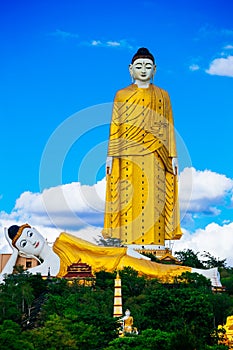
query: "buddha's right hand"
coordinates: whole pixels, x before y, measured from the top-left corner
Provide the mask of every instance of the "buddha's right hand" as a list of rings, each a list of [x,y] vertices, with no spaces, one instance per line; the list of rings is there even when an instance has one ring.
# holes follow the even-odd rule
[[[107,175],[111,174],[112,170],[112,165],[113,157],[109,157],[108,155],[106,162],[106,175]]]

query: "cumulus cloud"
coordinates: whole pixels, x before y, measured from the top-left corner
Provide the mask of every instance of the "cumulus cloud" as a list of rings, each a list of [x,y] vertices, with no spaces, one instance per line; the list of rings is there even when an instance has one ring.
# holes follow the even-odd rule
[[[105,178],[92,186],[82,185],[78,182],[75,182],[46,189],[41,193],[24,192],[16,201],[15,206],[11,213],[0,212],[0,219],[12,221],[27,222],[37,225],[42,223],[47,227],[59,227],[60,229],[69,230],[80,229],[88,225],[100,227],[103,225],[103,218],[105,202]],[[179,198],[181,212],[185,213],[186,216],[190,222],[195,219],[195,215],[219,215],[221,205],[232,206],[233,194],[233,179],[229,179],[224,175],[207,170],[201,171],[191,167],[183,170],[180,175],[180,180],[179,189],[180,193]]]
[[[195,64],[191,64],[189,67],[190,70],[192,71],[196,71],[200,69],[199,65]]]
[[[213,172],[209,170],[199,171],[192,167],[190,168],[185,168],[180,175],[180,205],[181,211],[185,212],[184,211],[192,217],[196,214],[214,215],[218,215],[220,213],[220,209],[217,207],[220,205],[226,204],[226,201],[230,201],[230,197],[232,197],[233,187],[233,179],[229,179],[224,175]]]
[[[58,29],[53,32],[49,33],[49,35],[59,37],[63,39],[74,38],[79,38],[79,35],[75,33],[70,32],[61,30],[59,29]]]
[[[107,44],[109,46],[116,47],[118,47],[122,44],[120,42],[114,41],[108,41]]]
[[[24,192],[16,201],[15,206],[11,213],[0,212],[0,252],[9,253],[11,250],[5,238],[4,232],[4,228],[16,224],[20,225],[24,223],[28,223],[32,226],[36,227],[41,234],[46,238],[49,243],[54,242],[57,237],[62,231],[66,231],[74,235],[95,243],[100,238],[103,225],[103,217],[105,194],[105,178],[92,186],[82,185],[78,182],[67,184],[46,189],[41,193]]]
[[[91,43],[92,46],[98,46],[102,45],[101,41],[99,40],[93,40]]]
[[[217,258],[222,259],[227,259],[227,263],[229,266],[233,266],[232,246],[233,246],[233,222],[223,225],[222,226],[215,223],[208,224],[204,229],[197,229],[193,234],[183,229],[184,233],[183,236],[179,241],[175,241],[173,248],[173,253],[176,251],[180,251],[186,249],[191,249],[195,252],[199,252],[202,253],[206,251]]]
[[[11,213],[0,212],[0,218],[3,220],[14,220],[24,222],[33,222],[33,225],[42,224],[50,227],[57,226],[64,229],[75,229],[85,227],[86,225],[99,226],[103,225],[103,218],[105,202],[105,187],[106,183],[105,178],[91,186],[78,183],[80,182],[75,182],[46,189],[41,193],[24,192],[16,201],[15,206]],[[180,194],[179,198],[181,211],[186,213],[190,218],[196,214],[215,215],[219,214],[219,207],[228,204],[230,207],[233,196],[233,179],[229,179],[224,175],[207,170],[201,171],[191,167],[183,170],[180,175],[180,182],[179,186]]]
[[[229,45],[231,44],[227,45],[223,48],[226,50],[232,50],[233,49],[233,45]]]
[[[2,235],[3,237],[3,227],[8,227],[14,224],[19,224],[28,223],[48,235],[48,240],[54,241],[61,231],[67,231],[90,241],[97,238],[101,233],[103,225],[103,218],[105,195],[105,178],[92,186],[82,185],[78,182],[63,185],[46,189],[41,193],[24,192],[17,200],[14,208],[11,213],[1,212],[0,217]],[[6,242],[3,238],[0,250],[4,249]]]
[[[206,74],[207,73],[211,75],[225,76],[229,77],[233,77],[233,56],[232,57],[231,55],[225,58],[222,58],[224,57],[214,59],[210,64],[209,69],[206,70]]]
[[[105,178],[92,186],[84,185],[77,182],[49,188],[40,193],[24,192],[16,201],[15,206],[11,213],[0,212],[0,252],[8,252],[9,248],[7,242],[4,238],[3,227],[8,227],[14,224],[20,225],[26,222],[35,227],[44,235],[49,242],[53,242],[59,234],[63,231],[69,232],[88,241],[96,242],[101,235],[103,225],[103,221],[105,200]],[[197,216],[212,215],[213,217],[219,214],[222,206],[231,205],[231,201],[233,192],[233,180],[228,178],[224,175],[207,170],[201,171],[194,168],[185,168],[180,175],[180,203],[181,211],[185,216],[186,222],[193,223]],[[208,251],[215,256],[219,255],[222,258],[228,257],[230,260],[230,247],[232,247],[233,233],[233,223],[227,220],[221,226],[214,224],[210,224],[204,229],[200,229],[191,234],[191,233],[183,229],[184,235],[180,241],[176,242],[175,249],[177,250],[190,248],[199,251]]]
[[[62,40],[71,39],[79,39],[78,45],[83,46],[101,47],[110,48],[116,48],[133,49],[133,47],[128,40],[124,39],[116,40],[110,40],[94,39],[90,40],[86,38],[80,38],[79,34],[71,32],[58,29],[54,31],[49,33],[48,35],[54,37],[61,38]]]
[[[85,42],[84,44],[95,47],[103,47],[118,48],[133,49],[133,47],[128,41],[124,39],[120,40],[96,40],[96,39],[89,42]]]

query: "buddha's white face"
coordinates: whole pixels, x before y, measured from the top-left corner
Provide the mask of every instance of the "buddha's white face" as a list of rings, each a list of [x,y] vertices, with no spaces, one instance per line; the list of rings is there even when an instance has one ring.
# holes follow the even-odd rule
[[[34,228],[30,228],[26,227],[27,228],[24,228],[20,236],[17,240],[15,244],[18,250],[28,255],[32,255],[39,256],[41,251],[43,247],[46,242],[43,236]]]
[[[150,81],[150,80],[155,73],[156,69],[156,66],[154,65],[152,60],[147,58],[139,58],[134,61],[133,64],[130,64],[129,68],[131,76],[136,80],[137,80],[145,82]]]
[[[126,316],[130,316],[130,311],[128,310],[126,310],[125,313]]]

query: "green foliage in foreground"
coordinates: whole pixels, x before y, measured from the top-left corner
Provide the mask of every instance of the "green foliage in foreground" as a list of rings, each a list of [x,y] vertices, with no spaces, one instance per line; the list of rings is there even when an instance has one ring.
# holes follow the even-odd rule
[[[186,273],[176,280],[176,285],[164,285],[155,280],[148,280],[143,277],[139,277],[136,271],[126,267],[121,273],[124,310],[129,307],[134,318],[134,326],[138,328],[139,335],[119,338],[116,331],[117,325],[116,320],[112,318],[113,306],[114,282],[115,275],[104,271],[97,273],[95,287],[85,287],[73,282],[72,286],[62,279],[43,280],[40,275],[33,276],[27,273],[21,273],[7,277],[4,284],[0,285],[0,349],[51,350],[80,350],[96,350],[100,349],[109,350],[126,349],[147,350],[221,350],[227,348],[216,344],[218,338],[211,336],[218,325],[224,323],[228,315],[233,313],[233,306],[232,293],[213,294],[208,280],[196,274]],[[231,271],[222,270],[228,280],[232,277]],[[43,300],[42,306],[39,300]]]
[[[221,259],[217,258],[216,258],[209,253],[210,252],[205,252],[200,255],[204,258],[199,258],[200,253],[198,252],[196,253],[190,249],[186,249],[186,250],[175,252],[176,257],[184,266],[188,266],[196,268],[207,269],[216,267],[219,268],[226,268],[226,259],[219,260]]]

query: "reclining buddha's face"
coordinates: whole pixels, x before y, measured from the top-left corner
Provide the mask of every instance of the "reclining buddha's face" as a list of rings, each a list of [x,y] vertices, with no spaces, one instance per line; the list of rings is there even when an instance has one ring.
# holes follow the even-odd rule
[[[27,228],[24,228],[20,236],[17,240],[15,244],[16,248],[27,255],[32,255],[39,256],[41,251],[44,246],[46,242],[44,237],[34,228],[30,227],[25,227]]]

